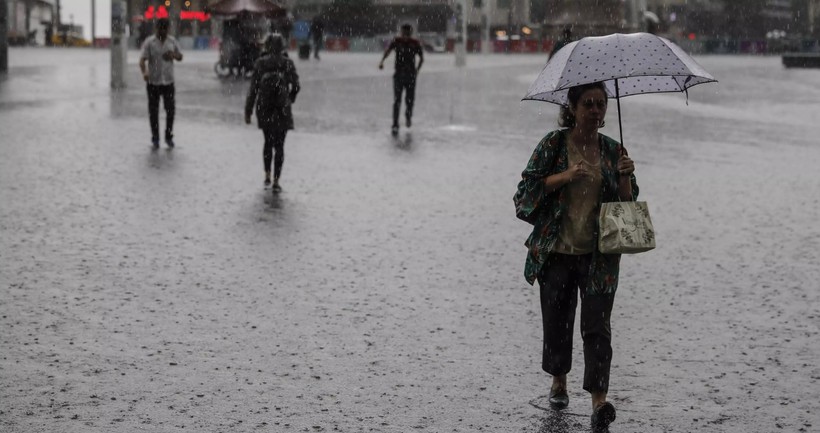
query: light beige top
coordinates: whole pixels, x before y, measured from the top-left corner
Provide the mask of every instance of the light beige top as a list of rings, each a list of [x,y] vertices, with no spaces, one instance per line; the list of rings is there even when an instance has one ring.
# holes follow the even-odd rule
[[[143,42],[140,58],[147,60],[148,78],[148,83],[154,85],[169,85],[174,83],[174,60],[165,60],[162,55],[168,51],[176,53],[180,53],[180,47],[176,40],[168,35],[163,43],[156,35],[152,35]]]
[[[588,254],[594,251],[596,241],[594,234],[598,216],[596,212],[602,184],[602,176],[600,158],[596,161],[584,160],[592,167],[593,177],[571,182],[565,186],[565,192],[567,203],[567,212],[563,214],[560,225],[559,232],[553,251],[557,253],[576,255]],[[569,166],[576,164],[584,158],[574,145],[567,143]]]

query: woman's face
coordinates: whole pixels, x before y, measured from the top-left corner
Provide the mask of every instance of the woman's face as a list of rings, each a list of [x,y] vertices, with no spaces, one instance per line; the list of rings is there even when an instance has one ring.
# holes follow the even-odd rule
[[[607,97],[603,90],[595,88],[586,90],[579,99],[573,110],[576,126],[586,129],[591,128],[598,128],[603,121],[605,117],[607,106]]]

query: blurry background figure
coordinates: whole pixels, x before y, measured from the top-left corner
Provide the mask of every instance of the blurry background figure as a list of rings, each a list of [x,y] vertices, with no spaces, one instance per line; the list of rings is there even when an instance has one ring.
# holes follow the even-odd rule
[[[645,32],[652,34],[657,34],[659,29],[660,19],[657,14],[650,11],[643,11],[643,18],[645,25]]]
[[[324,23],[320,17],[316,16],[313,20],[311,24],[310,31],[310,36],[313,42],[314,58],[318,60],[320,59],[319,54],[320,49],[323,47],[324,27]]]
[[[297,19],[292,20],[293,25],[291,32],[291,37],[295,42],[298,52],[298,58],[301,60],[309,60],[311,48],[310,41],[310,28],[311,26],[310,21]]]
[[[290,12],[280,21],[279,28],[279,32],[284,40],[285,44],[285,51],[289,48],[290,44],[291,34],[293,30],[293,16]]]
[[[554,55],[563,47],[568,44],[572,42],[572,32],[571,27],[567,26],[563,30],[561,39],[556,42],[550,52],[548,60],[553,58]]]
[[[392,135],[398,135],[399,125],[398,119],[400,110],[402,93],[405,92],[405,110],[406,126],[410,128],[415,95],[416,77],[423,63],[423,50],[420,42],[416,39],[412,38],[413,28],[410,24],[403,24],[401,28],[401,34],[393,39],[385,51],[382,59],[379,64],[379,69],[383,69],[384,63],[391,51],[396,50],[394,81],[393,123],[391,130]],[[419,62],[416,66],[415,57],[419,56]]]

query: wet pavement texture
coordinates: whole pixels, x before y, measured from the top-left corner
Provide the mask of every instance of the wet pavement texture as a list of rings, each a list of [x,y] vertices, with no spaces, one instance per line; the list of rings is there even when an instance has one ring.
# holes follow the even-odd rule
[[[519,101],[545,61],[539,56],[469,56],[467,69],[454,68],[452,57],[428,55],[418,82],[414,128],[394,139],[389,134],[392,86],[389,68],[377,70],[380,54],[325,54],[321,61],[296,61],[304,88],[294,107],[297,129],[288,134],[281,195],[262,189],[261,131],[241,121],[247,80],[215,78],[213,52],[189,52],[176,67],[177,95],[176,150],[150,151],[145,92],[138,73],[136,52],[129,52],[128,89],[110,92],[108,52],[87,50],[10,49],[10,73],[0,79],[0,424],[2,432],[179,431],[588,432],[590,403],[581,386],[583,359],[577,330],[568,410],[554,413],[545,401],[550,379],[540,368],[541,324],[537,290],[523,281],[524,242],[531,227],[515,218],[511,197],[532,150],[544,133],[556,127],[557,106]],[[610,397],[619,413],[609,432],[808,432],[820,430],[820,347],[817,343],[820,326],[820,180],[815,169],[820,158],[820,74],[813,70],[783,70],[778,57],[697,57],[720,82],[679,94],[633,96],[622,100],[625,143],[636,164],[642,199],[649,202],[657,234],[657,250],[623,259],[613,318],[613,361]],[[616,105],[611,103],[604,134],[618,137]]]

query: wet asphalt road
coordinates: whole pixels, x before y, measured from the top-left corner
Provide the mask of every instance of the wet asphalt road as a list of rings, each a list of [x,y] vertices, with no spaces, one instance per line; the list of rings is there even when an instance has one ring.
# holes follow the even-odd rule
[[[542,134],[555,126],[556,107],[518,102],[544,60],[528,56],[469,57],[466,71],[454,68],[450,57],[429,56],[420,78],[413,132],[389,137],[390,72],[376,70],[379,54],[326,54],[321,62],[296,62],[304,87],[295,107],[296,130],[288,136],[281,196],[262,189],[261,132],[241,122],[246,81],[216,79],[211,69],[215,54],[190,52],[177,68],[177,150],[152,152],[135,52],[129,53],[129,88],[117,95],[109,92],[107,53],[84,50],[11,49],[9,76],[0,79],[0,428],[4,432],[181,431],[588,432],[589,403],[580,386],[583,363],[578,339],[570,384],[571,408],[560,414],[544,408],[549,380],[540,369],[540,315],[537,292],[522,280],[527,225],[514,218],[511,195],[531,151]],[[619,412],[610,432],[808,432],[820,430],[819,355],[820,216],[819,137],[820,75],[815,71],[783,70],[777,58],[706,57],[697,59],[722,82],[693,88],[687,106],[683,95],[636,96],[623,100],[625,137],[658,232],[658,250],[624,259],[613,321],[615,355],[610,397]],[[612,106],[604,133],[617,137],[617,114]]]

